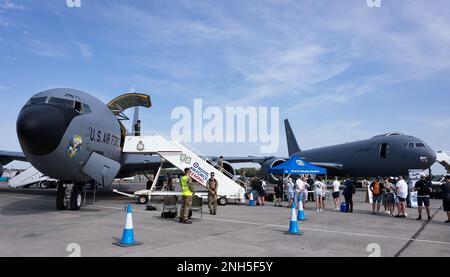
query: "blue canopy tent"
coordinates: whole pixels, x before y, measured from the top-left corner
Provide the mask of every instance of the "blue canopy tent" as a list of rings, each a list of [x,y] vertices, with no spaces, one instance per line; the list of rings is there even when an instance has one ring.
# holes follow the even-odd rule
[[[319,167],[312,164],[302,159],[298,156],[294,156],[285,162],[270,169],[269,172],[273,174],[283,175],[287,174],[296,175],[304,175],[308,174],[309,175],[313,174],[318,175],[326,175],[327,173],[326,168]]]

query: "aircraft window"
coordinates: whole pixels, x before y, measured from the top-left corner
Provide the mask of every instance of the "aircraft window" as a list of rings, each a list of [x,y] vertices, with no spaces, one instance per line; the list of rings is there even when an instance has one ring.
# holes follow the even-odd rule
[[[82,113],[82,104],[80,102],[76,101],[75,102],[75,110],[81,113]]]
[[[28,105],[41,104],[46,102],[47,97],[34,97],[36,98],[31,98],[27,104]]]
[[[415,143],[409,143],[408,145],[408,149],[409,147],[410,149],[415,148]]]
[[[53,104],[58,106],[65,107],[73,108],[74,106],[74,101],[72,100],[60,98],[52,97],[49,100],[48,104]]]
[[[417,143],[414,145],[418,148],[425,148],[425,144],[423,143]]]
[[[89,105],[85,104],[83,104],[83,110],[85,114],[93,113],[92,112],[92,111]]]

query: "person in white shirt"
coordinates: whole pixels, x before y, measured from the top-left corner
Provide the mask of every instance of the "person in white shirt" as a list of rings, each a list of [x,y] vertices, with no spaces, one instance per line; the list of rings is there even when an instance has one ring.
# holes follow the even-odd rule
[[[265,204],[265,200],[267,189],[267,184],[265,180],[263,179],[261,179],[261,190],[259,194],[260,203],[263,207]]]
[[[324,207],[323,200],[324,187],[326,189],[325,185],[322,181],[320,177],[317,177],[316,180],[315,184],[314,182],[314,187],[316,198],[316,206],[317,212],[322,212]]]
[[[335,179],[332,184],[333,188],[333,194],[332,194],[335,205],[335,210],[340,210],[339,205],[340,205],[339,201],[340,193],[340,186],[341,184],[338,177],[335,177]]]
[[[310,188],[309,188],[310,186],[307,181],[307,177],[306,176],[302,176],[301,178],[304,184],[304,188],[302,198],[303,196],[304,201],[303,202],[304,208],[305,206],[305,205],[308,201],[308,192]]]
[[[398,210],[398,214],[394,217],[400,218],[398,217],[406,217],[405,210],[406,199],[408,195],[408,185],[401,175],[398,179],[398,180],[395,186],[396,190],[396,194],[399,201],[397,205]]]
[[[300,194],[302,196],[302,200],[303,206],[305,206],[305,202],[306,200],[304,194],[305,189],[306,191],[306,184],[302,179],[302,177],[298,177],[296,181],[295,188],[296,201],[299,202],[300,198]]]
[[[289,177],[287,180],[286,178],[285,187],[286,185],[285,190],[287,193],[288,200],[289,202],[289,207],[293,206],[292,205],[292,202],[294,198],[294,186],[295,186],[292,180],[293,179]]]

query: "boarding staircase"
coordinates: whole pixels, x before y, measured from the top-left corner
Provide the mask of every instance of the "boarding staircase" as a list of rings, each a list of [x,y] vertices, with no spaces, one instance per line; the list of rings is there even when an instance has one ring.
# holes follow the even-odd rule
[[[9,180],[9,186],[13,188],[23,187],[29,185],[33,185],[31,184],[42,182],[40,181],[48,180],[49,178],[32,166],[27,169]]]
[[[438,151],[437,154],[437,159],[436,161],[442,165],[447,171],[449,174],[450,172],[450,151]]]
[[[186,167],[191,169],[191,178],[203,186],[205,186],[211,172],[214,172],[219,185],[218,188],[218,197],[224,197],[237,199],[244,202],[245,189],[239,184],[240,180],[233,180],[233,175],[222,168],[214,161],[207,159],[206,160],[196,154],[180,143],[174,140],[170,140],[160,135],[151,135],[147,136],[127,136],[122,151],[126,153],[157,154],[177,168],[183,171]]]

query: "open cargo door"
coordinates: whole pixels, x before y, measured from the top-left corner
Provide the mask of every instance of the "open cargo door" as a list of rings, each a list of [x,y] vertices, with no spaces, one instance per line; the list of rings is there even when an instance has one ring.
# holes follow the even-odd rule
[[[119,121],[121,129],[121,147],[122,149],[124,144],[125,138],[127,131],[125,127],[122,123],[121,120],[130,120],[124,113],[124,111],[130,108],[135,107],[141,107],[150,108],[152,105],[150,96],[146,94],[138,93],[127,93],[117,97],[109,102],[107,105],[116,116]]]

